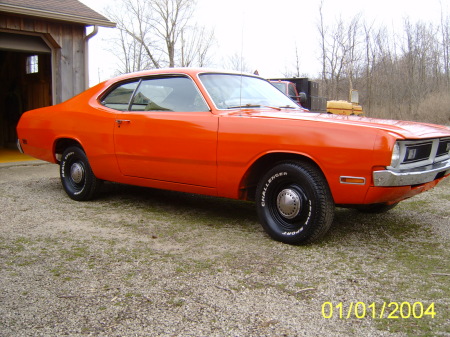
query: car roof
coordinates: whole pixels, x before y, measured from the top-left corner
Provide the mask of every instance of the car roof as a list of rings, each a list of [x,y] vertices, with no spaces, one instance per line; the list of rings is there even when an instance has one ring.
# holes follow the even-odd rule
[[[199,74],[206,73],[219,73],[228,74],[243,75],[247,76],[260,77],[253,74],[235,71],[225,70],[222,69],[202,68],[178,67],[180,68],[165,68],[146,70],[120,75],[111,79],[106,81],[107,82],[111,81],[116,82],[122,80],[133,78],[153,75],[174,74],[185,74],[194,77]]]

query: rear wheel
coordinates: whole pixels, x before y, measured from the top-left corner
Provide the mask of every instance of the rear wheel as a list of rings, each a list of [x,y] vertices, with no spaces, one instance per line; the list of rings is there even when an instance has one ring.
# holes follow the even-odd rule
[[[68,196],[74,200],[81,201],[89,200],[93,198],[100,184],[100,180],[97,179],[93,173],[86,155],[81,148],[74,146],[66,149],[63,153],[60,165],[60,176],[63,187]]]
[[[321,172],[314,166],[308,163],[298,162],[286,162],[278,165],[271,169],[261,180],[257,188],[256,201],[257,212],[261,223],[266,232],[274,239],[285,243],[294,244],[308,243],[316,240],[323,236],[331,226],[334,215],[334,203],[326,180]]]

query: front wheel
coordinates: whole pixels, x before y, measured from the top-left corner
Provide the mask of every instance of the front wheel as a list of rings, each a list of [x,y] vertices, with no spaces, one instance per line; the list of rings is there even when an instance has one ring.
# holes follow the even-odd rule
[[[331,226],[334,216],[334,202],[326,180],[322,173],[312,164],[300,162],[287,162],[279,164],[267,172],[258,185],[256,193],[256,206],[259,219],[264,229],[273,239],[290,244],[304,244],[312,242],[323,236]]]
[[[89,200],[93,198],[100,184],[100,180],[97,179],[93,173],[86,155],[82,149],[78,147],[69,147],[63,152],[62,159],[60,163],[60,176],[63,187],[65,191],[72,200],[82,201]]]

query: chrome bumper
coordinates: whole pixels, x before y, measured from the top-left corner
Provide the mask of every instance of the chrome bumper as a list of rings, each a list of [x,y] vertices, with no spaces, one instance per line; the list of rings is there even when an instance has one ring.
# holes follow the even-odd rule
[[[17,143],[17,147],[19,151],[19,152],[23,154],[24,152],[21,146],[20,141],[18,138]]]
[[[389,170],[374,171],[373,173],[374,185],[381,187],[389,187],[402,186],[417,185],[427,183],[444,176],[450,174],[450,158],[444,161],[421,167],[412,169],[395,171]]]

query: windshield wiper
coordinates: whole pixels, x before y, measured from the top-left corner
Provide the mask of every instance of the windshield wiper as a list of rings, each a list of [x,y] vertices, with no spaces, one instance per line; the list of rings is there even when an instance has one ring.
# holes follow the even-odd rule
[[[228,109],[245,108],[268,108],[273,109],[279,111],[281,111],[281,108],[270,106],[254,104],[245,104],[247,105],[236,106],[232,106],[228,107]]]
[[[298,109],[299,107],[288,105],[284,106],[280,106],[279,108],[281,108],[284,109],[282,108],[289,109]]]
[[[262,106],[260,105],[251,104],[247,104],[245,105],[230,106],[226,107],[229,109],[246,108],[257,108]]]

